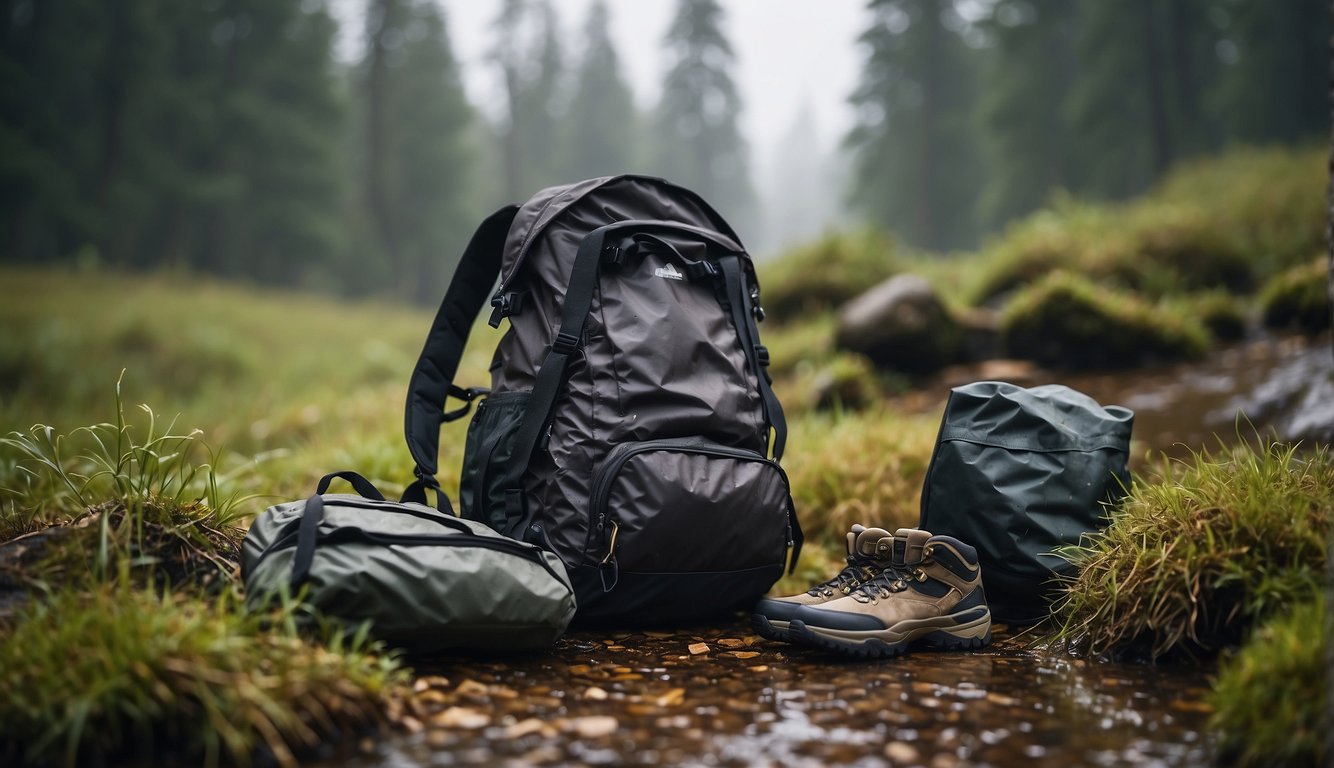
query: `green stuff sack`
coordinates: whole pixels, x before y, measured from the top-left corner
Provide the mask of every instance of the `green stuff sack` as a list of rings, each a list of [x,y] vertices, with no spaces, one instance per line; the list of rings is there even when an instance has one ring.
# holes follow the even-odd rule
[[[563,633],[575,613],[574,592],[559,558],[532,545],[499,535],[480,522],[463,520],[424,504],[387,501],[370,483],[354,473],[336,473],[322,479],[313,497],[272,507],[255,519],[242,545],[242,570],[249,610],[264,610],[284,589],[294,595],[306,587],[305,601],[325,614],[355,625],[370,620],[372,636],[394,647],[420,654],[456,649],[519,651],[549,648]],[[360,495],[325,494],[334,476],[347,478]]]
[[[988,601],[996,621],[1019,625],[1045,619],[1055,587],[1052,577],[1071,573],[1070,563],[1052,552],[1063,546],[1078,544],[1082,536],[1106,525],[1107,504],[1118,499],[1130,482],[1126,471],[1133,414],[1128,408],[1104,405],[1062,384],[1025,388],[1008,383],[987,381],[968,384],[951,390],[923,492],[920,526],[933,533],[953,536],[977,547]]]

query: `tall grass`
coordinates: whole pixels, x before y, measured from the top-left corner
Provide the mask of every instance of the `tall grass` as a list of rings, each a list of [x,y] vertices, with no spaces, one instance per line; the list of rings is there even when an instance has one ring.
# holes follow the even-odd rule
[[[1136,480],[1106,529],[1066,553],[1079,572],[1067,584],[1054,610],[1058,639],[1093,654],[1117,653],[1201,656],[1238,643],[1256,623],[1317,597],[1323,589],[1331,523],[1334,519],[1334,464],[1325,445],[1299,454],[1296,446],[1268,442],[1255,448],[1244,445],[1193,454],[1190,460],[1161,465],[1154,475]]]

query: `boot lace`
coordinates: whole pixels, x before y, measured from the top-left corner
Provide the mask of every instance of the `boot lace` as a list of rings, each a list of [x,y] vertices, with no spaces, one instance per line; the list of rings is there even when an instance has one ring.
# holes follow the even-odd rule
[[[889,598],[893,593],[901,592],[906,589],[909,581],[926,579],[926,575],[919,566],[911,568],[904,568],[891,566],[873,578],[862,584],[850,594],[860,603],[872,602],[876,600]]]
[[[838,592],[849,594],[860,585],[866,582],[876,575],[878,568],[869,561],[859,558],[848,558],[848,565],[830,580],[813,586],[806,593],[814,597],[824,596],[828,597]]]

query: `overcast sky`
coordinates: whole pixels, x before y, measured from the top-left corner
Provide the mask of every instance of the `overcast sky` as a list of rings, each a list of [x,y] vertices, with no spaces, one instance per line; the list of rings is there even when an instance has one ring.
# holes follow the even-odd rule
[[[802,102],[810,103],[826,148],[834,145],[851,124],[852,114],[846,100],[856,83],[862,59],[856,40],[866,23],[865,0],[719,0],[726,13],[727,32],[736,52],[738,68],[734,74],[744,101],[742,125],[756,158],[771,158],[775,143],[789,129]],[[655,105],[664,67],[661,44],[677,0],[607,0],[623,69],[642,107]],[[485,110],[497,103],[495,68],[485,60],[496,39],[492,24],[500,5],[499,0],[443,0],[455,52],[464,65],[465,82],[471,101]],[[553,0],[570,42],[583,26],[591,0]]]

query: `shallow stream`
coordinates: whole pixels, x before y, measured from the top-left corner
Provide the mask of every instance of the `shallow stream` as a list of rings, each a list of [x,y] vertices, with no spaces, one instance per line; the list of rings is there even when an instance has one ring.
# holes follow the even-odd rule
[[[419,668],[415,696],[395,707],[396,733],[386,740],[369,740],[349,764],[369,768],[432,765],[665,765],[740,766],[922,765],[940,768],[963,765],[1028,766],[1186,766],[1212,763],[1206,700],[1210,667],[1156,666],[1078,660],[1028,648],[1024,638],[1001,630],[992,646],[976,652],[914,651],[899,659],[875,662],[854,661],[758,638],[740,617],[726,626],[675,632],[576,632],[562,639],[552,653],[507,659],[458,658]],[[1272,430],[1284,439],[1329,442],[1334,433],[1334,358],[1327,340],[1260,339],[1218,351],[1202,362],[1133,372],[1055,377],[1030,370],[1027,384],[1060,381],[1108,403],[1134,408],[1136,452],[1165,451],[1175,454],[1255,434],[1239,412],[1258,430]],[[919,409],[940,409],[946,385],[915,400]]]

